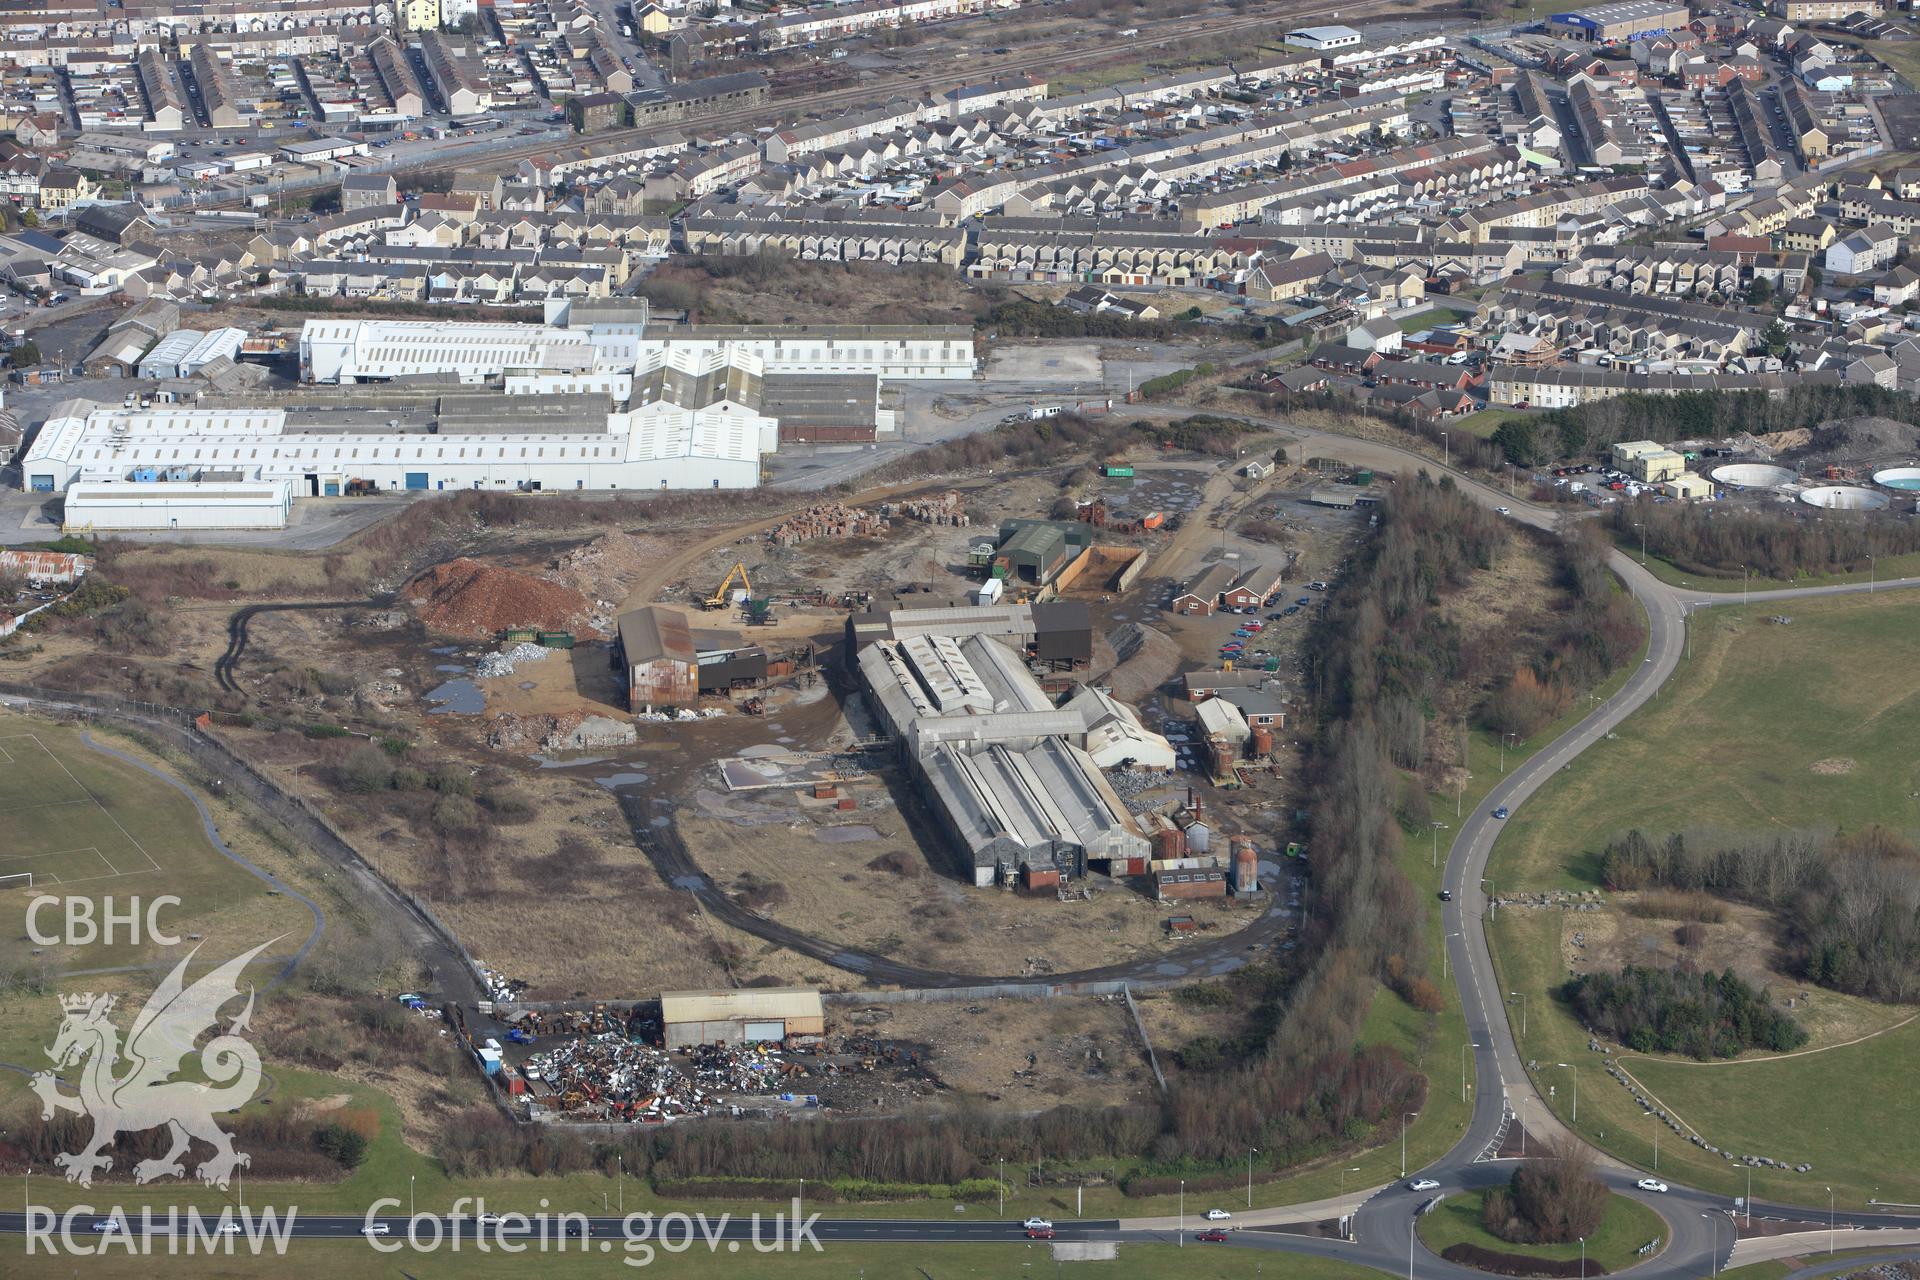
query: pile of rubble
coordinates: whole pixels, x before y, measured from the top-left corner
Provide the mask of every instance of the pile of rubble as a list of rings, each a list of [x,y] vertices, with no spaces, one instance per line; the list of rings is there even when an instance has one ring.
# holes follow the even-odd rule
[[[969,527],[971,522],[964,509],[964,500],[959,492],[950,490],[938,498],[909,499],[901,502],[883,504],[880,509],[881,516],[891,518],[899,516],[934,525],[954,527]]]
[[[1137,815],[1161,807],[1165,796],[1154,795],[1169,786],[1169,776],[1163,773],[1122,769],[1107,771],[1106,776],[1113,789],[1126,805],[1129,811]]]
[[[509,675],[520,665],[545,658],[555,651],[535,643],[523,642],[484,656],[478,662],[474,673],[481,678],[495,678]]]
[[[669,557],[674,549],[671,540],[663,536],[641,535],[615,530],[557,556],[549,565],[553,579],[580,590],[603,609],[614,609],[614,602],[624,598],[629,583]]]
[[[1556,907],[1569,911],[1599,911],[1605,909],[1604,896],[1600,889],[1585,890],[1555,890],[1503,895],[1490,899],[1495,907],[1543,909]]]
[[[585,596],[571,588],[529,574],[499,568],[468,558],[459,558],[427,569],[404,585],[401,595],[429,630],[439,634],[489,639],[511,628],[522,627],[590,633],[591,606]]]
[[[780,546],[790,546],[815,539],[867,536],[883,532],[890,527],[887,519],[861,508],[850,507],[837,501],[813,506],[773,527],[767,534],[768,541]]]
[[[708,707],[699,709],[685,708],[673,708],[657,711],[651,710],[634,713],[634,719],[652,722],[669,722],[721,717],[729,713],[722,707]]]
[[[626,745],[637,741],[637,731],[631,721],[581,712],[572,712],[560,715],[524,716],[508,713],[494,717],[489,724],[487,744],[497,750],[559,752]]]
[[[497,1002],[509,1002],[518,1000],[528,987],[528,983],[522,980],[513,979],[483,966],[481,970],[481,976],[490,998]]]

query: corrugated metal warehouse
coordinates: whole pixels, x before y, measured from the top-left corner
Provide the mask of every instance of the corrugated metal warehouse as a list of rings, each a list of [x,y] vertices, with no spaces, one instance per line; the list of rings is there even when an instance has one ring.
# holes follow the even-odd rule
[[[622,613],[617,620],[618,642],[615,658],[626,675],[630,710],[638,711],[651,707],[692,706],[698,699],[697,655],[685,616],[675,612],[649,607]]]
[[[668,1049],[685,1049],[703,1045],[782,1042],[795,1037],[817,1037],[825,1034],[824,1007],[819,990],[807,988],[756,988],[748,989],[662,993],[661,1001],[665,1044]]]
[[[991,561],[992,575],[1042,585],[1053,580],[1072,558],[1091,544],[1093,532],[1092,526],[1079,522],[1015,520],[1003,523],[1000,529],[1001,542]]]
[[[763,411],[779,421],[778,433],[780,442],[866,442],[874,440],[877,432],[894,430],[895,414],[880,407],[880,378],[875,374],[846,375],[769,375],[764,380]]]

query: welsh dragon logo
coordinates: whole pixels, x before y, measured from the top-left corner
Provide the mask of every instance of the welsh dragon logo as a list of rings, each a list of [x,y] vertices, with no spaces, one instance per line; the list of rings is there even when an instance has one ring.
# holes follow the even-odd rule
[[[36,1072],[30,1085],[43,1102],[43,1120],[62,1110],[92,1117],[94,1128],[84,1151],[54,1157],[69,1181],[90,1187],[95,1172],[112,1167],[111,1146],[117,1135],[166,1126],[173,1144],[163,1157],[140,1161],[134,1168],[135,1181],[144,1184],[165,1176],[186,1176],[181,1157],[195,1138],[213,1146],[216,1152],[196,1169],[202,1182],[225,1189],[236,1167],[251,1163],[213,1119],[217,1114],[236,1111],[252,1098],[260,1084],[261,1066],[255,1049],[243,1036],[254,1008],[254,992],[248,987],[245,1006],[222,1033],[217,1026],[221,1008],[242,995],[237,984],[248,963],[275,940],[268,941],[186,985],[183,977],[198,948],[188,954],[155,990],[129,1029],[124,1046],[108,1016],[118,999],[114,994],[61,996],[65,1018],[48,1055],[58,1069],[81,1067],[77,1095],[64,1094],[53,1071]],[[205,1082],[173,1079],[194,1053]],[[211,1029],[217,1033],[197,1050],[194,1042]]]

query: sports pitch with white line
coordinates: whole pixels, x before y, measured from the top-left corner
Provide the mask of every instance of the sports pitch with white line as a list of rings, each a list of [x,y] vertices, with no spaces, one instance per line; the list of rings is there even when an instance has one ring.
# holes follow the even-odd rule
[[[26,888],[18,873],[31,873],[34,889],[86,883],[99,890],[98,882],[123,877],[145,876],[150,880],[163,867],[122,823],[36,733],[0,735],[0,829],[8,837],[0,846],[0,890]]]

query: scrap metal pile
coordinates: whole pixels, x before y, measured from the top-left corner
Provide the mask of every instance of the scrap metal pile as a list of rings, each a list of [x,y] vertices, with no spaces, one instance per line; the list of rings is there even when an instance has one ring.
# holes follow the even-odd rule
[[[531,1087],[529,1102],[556,1112],[561,1120],[589,1122],[664,1123],[681,1117],[764,1112],[769,1108],[810,1108],[822,1106],[819,1092],[799,1092],[797,1082],[815,1080],[825,1083],[862,1077],[874,1077],[854,1090],[857,1098],[900,1087],[905,1079],[934,1079],[919,1049],[855,1033],[830,1043],[784,1048],[774,1045],[706,1046],[673,1053],[639,1039],[630,1024],[625,1030],[605,1029],[530,1055],[520,1069]],[[559,1025],[551,1021],[542,1023],[543,1034],[555,1034]]]
[[[604,1032],[529,1056],[523,1068],[538,1103],[555,1108],[571,1120],[601,1119],[632,1123],[660,1123],[683,1116],[706,1116],[721,1111],[737,1113],[739,1108],[728,1099],[777,1093],[786,1082],[809,1074],[804,1066],[787,1060],[779,1049],[757,1047],[696,1049],[681,1061],[665,1050],[633,1041],[622,1033]]]

